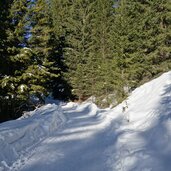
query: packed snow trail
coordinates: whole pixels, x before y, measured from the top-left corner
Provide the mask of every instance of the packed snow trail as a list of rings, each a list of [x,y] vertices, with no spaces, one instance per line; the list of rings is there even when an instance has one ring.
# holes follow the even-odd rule
[[[64,112],[69,121],[63,126],[63,130],[58,131],[40,143],[23,167],[16,169],[23,171],[45,171],[49,170],[64,171],[96,171],[94,170],[101,171],[105,171],[110,170],[106,164],[107,158],[108,158],[105,153],[106,148],[110,147],[113,142],[111,138],[108,135],[108,120],[104,121],[104,117],[100,113],[100,112],[94,104],[85,104],[78,109],[73,111],[72,108]],[[103,114],[105,111],[102,111]],[[14,170],[14,166],[12,169]]]
[[[171,72],[167,72],[158,78],[147,83],[138,88],[122,103],[115,108],[102,110],[97,108],[95,104],[91,103],[84,103],[80,105],[72,103],[59,107],[55,104],[46,106],[37,111],[31,113],[32,117],[18,121],[14,121],[0,125],[0,142],[2,145],[0,157],[0,171],[50,171],[171,171],[171,109]],[[25,145],[29,150],[24,153]],[[7,156],[9,150],[12,157]],[[19,122],[20,128],[16,129]],[[30,143],[32,143],[31,148],[28,148]],[[40,116],[36,114],[44,113]],[[31,140],[28,138],[31,134]],[[24,124],[24,130],[22,129]]]

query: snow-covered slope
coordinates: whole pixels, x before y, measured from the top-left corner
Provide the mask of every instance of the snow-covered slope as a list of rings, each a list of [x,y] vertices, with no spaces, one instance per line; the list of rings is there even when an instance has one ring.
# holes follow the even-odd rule
[[[134,90],[128,99],[113,109],[102,110],[97,108],[95,104],[91,103],[86,103],[80,104],[70,103],[63,105],[49,104],[29,114],[31,117],[24,119],[4,123],[0,125],[0,171],[10,170],[13,171],[66,171],[171,171],[171,165],[170,161],[171,157],[171,72],[167,72],[158,78],[151,81]]]
[[[123,114],[129,117],[130,122],[126,124],[122,124],[118,129],[113,128],[114,134],[119,135],[113,146],[108,150],[109,156],[115,153],[114,157],[108,160],[111,170],[124,170],[139,171],[143,170],[154,171],[171,171],[171,161],[170,163],[171,155],[171,92],[171,72],[167,72],[158,78],[151,81],[143,85],[135,90],[132,94],[127,100],[117,107],[118,109],[113,110],[114,113],[118,111],[123,106],[127,103],[128,107]]]
[[[28,153],[34,146],[40,142],[49,135],[63,125],[66,120],[65,116],[63,115],[60,107],[54,104],[48,104],[38,109],[31,112],[26,113],[23,117],[15,121],[11,121],[4,123],[0,125],[0,171],[3,170],[8,170],[8,165],[12,165],[12,163],[19,159],[24,159],[24,155]],[[28,119],[23,119],[26,118]]]

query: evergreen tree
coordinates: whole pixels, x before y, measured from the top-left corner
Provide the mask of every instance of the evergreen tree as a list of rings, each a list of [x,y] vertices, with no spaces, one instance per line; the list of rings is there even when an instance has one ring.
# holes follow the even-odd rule
[[[8,69],[7,68],[8,64],[7,66],[8,61],[7,56],[7,38],[6,29],[7,29],[9,25],[8,20],[9,13],[10,3],[11,2],[3,0],[1,1],[0,2],[0,23],[1,27],[0,32],[0,86],[2,81]],[[4,112],[3,110],[5,105],[3,104],[5,103],[4,100],[5,91],[0,87],[0,121],[2,121],[6,119],[2,114]]]
[[[65,72],[65,77],[69,82],[73,89],[73,95],[74,93],[77,97],[78,95],[79,100],[83,99],[90,95],[89,90],[90,92],[89,87],[90,87],[88,83],[89,78],[87,76],[88,72],[87,67],[88,60],[90,53],[90,46],[92,46],[91,41],[92,43],[91,36],[91,31],[92,27],[91,27],[93,11],[92,5],[94,2],[90,0],[88,1],[81,0],[79,1],[75,1],[72,3],[68,2],[70,1],[64,1],[62,2],[58,0],[53,2],[56,4],[55,8],[53,12],[55,14],[54,17],[54,23],[60,27],[56,29],[58,37],[63,36],[65,37],[64,58],[65,62],[68,68],[68,72]]]
[[[112,40],[113,34],[112,30],[114,15],[114,7],[113,9],[114,2],[109,0],[98,0],[95,5],[95,9],[96,13],[94,17],[95,17],[93,25],[93,33],[94,47],[92,50],[94,56],[96,61],[96,65],[94,62],[95,69],[95,73],[93,78],[95,78],[94,87],[94,94],[97,98],[98,100],[99,96],[101,100],[105,98],[106,102],[104,103],[109,103],[108,99],[110,94],[114,94],[116,89],[116,62],[114,58],[113,51],[113,38]]]
[[[28,41],[28,47],[33,51],[34,55],[34,63],[28,67],[27,72],[32,74],[32,77],[29,82],[30,88],[30,93],[35,95],[39,97],[40,100],[44,100],[43,99],[45,95],[49,92],[51,92],[52,86],[52,81],[51,81],[54,77],[58,77],[59,73],[59,67],[57,62],[58,60],[57,51],[55,43],[56,43],[55,37],[53,34],[53,30],[51,18],[49,11],[50,6],[49,5],[45,0],[37,0],[31,5],[29,14],[31,31],[30,29],[30,33],[31,35]]]
[[[0,86],[3,93],[2,98],[5,102],[4,109],[3,113],[7,113],[12,114],[11,119],[19,116],[23,110],[29,109],[33,105],[34,107],[34,99],[37,98],[40,103],[44,102],[44,97],[51,91],[52,83],[51,78],[58,77],[58,69],[57,62],[55,60],[56,57],[55,40],[53,36],[50,19],[50,15],[48,13],[49,5],[44,1],[30,1],[21,0],[17,1],[13,1],[9,7],[9,16],[8,14],[9,26],[5,32],[7,36],[6,41],[6,54],[5,59],[7,62],[6,71],[1,78],[0,82]]]
[[[4,68],[1,77],[0,81],[1,97],[3,103],[1,103],[1,118],[6,118],[6,119],[10,117],[12,118],[16,117],[17,110],[16,108],[20,105],[20,101],[17,95],[17,92],[19,88],[19,81],[17,77],[18,71],[19,73],[21,69],[22,71],[22,66],[18,59],[19,56],[21,51],[23,42],[23,37],[25,36],[22,36],[24,30],[23,27],[22,23],[25,12],[26,2],[22,1],[7,1],[2,5],[3,9],[1,12],[3,13],[4,19],[2,16],[2,25],[5,27],[2,27],[3,35],[6,35],[3,39],[2,48],[2,53],[1,53],[3,61],[2,68]],[[19,7],[23,9],[24,10],[18,11],[18,10]],[[2,116],[2,114],[6,114],[8,116]],[[24,60],[24,57],[22,57],[22,60]]]
[[[114,25],[115,48],[115,56],[118,58],[117,63],[119,70],[120,68],[121,77],[123,80],[123,86],[127,86],[130,88],[134,88],[140,83],[145,80],[147,81],[158,73],[165,71],[169,67],[163,68],[163,64],[169,60],[169,50],[170,48],[167,40],[166,35],[170,35],[170,24],[169,17],[165,17],[170,15],[169,8],[171,2],[165,1],[157,1],[153,2],[149,1],[139,1],[133,0],[129,1],[123,0],[119,3],[119,7],[116,9]],[[163,20],[164,22],[167,20],[166,24],[163,25]],[[163,53],[164,49],[164,57],[161,57]]]
[[[142,68],[138,66],[143,62],[142,55],[140,48],[142,39],[141,40],[140,36],[142,33],[142,26],[143,14],[142,10],[138,9],[140,8],[140,2],[136,1],[137,0],[128,2],[127,0],[121,0],[115,9],[114,21],[113,30],[114,51],[114,55],[116,59],[117,65],[118,70],[120,74],[120,90],[121,94],[124,94],[124,87],[130,87],[130,77],[129,73],[133,71],[133,67],[136,74],[137,72],[138,71],[134,68]],[[135,64],[137,66],[132,66]]]
[[[108,103],[115,98],[117,103],[124,99],[131,88],[132,89],[143,82],[148,80],[160,73],[168,70],[171,66],[171,28],[171,2],[164,0],[149,1],[127,0],[116,1],[110,0],[75,0],[71,1],[67,0],[54,0],[50,1],[42,0],[19,0],[15,1],[11,0],[0,0],[0,22],[1,26],[0,39],[0,117],[2,121],[2,112],[7,114],[6,118],[16,118],[24,110],[34,104],[33,99],[37,99],[42,104],[46,95],[53,91],[56,97],[63,97],[68,98],[70,93],[69,89],[72,89],[72,93],[81,101],[91,96],[96,96],[96,102],[100,104]]]
[[[67,1],[54,0],[54,7],[53,11],[54,17],[54,22],[57,27],[57,35],[60,36],[60,35],[64,36],[66,42],[66,46],[64,48],[64,55],[65,61],[68,67],[68,71],[69,72],[65,73],[66,78],[70,83],[73,89],[73,93],[79,97],[79,99],[84,99],[92,95],[96,96],[100,96],[104,94],[108,94],[114,89],[113,83],[114,79],[113,78],[114,70],[113,72],[114,64],[112,49],[111,34],[112,34],[111,30],[113,10],[113,1],[102,0],[100,1],[84,1],[82,0],[71,3]]]
[[[148,9],[147,13],[147,17],[144,21],[144,22],[143,28],[145,33],[146,33],[144,37],[145,40],[143,46],[145,54],[147,57],[147,64],[150,64],[149,69],[152,76],[153,76],[161,72],[167,71],[171,66],[170,64],[171,60],[170,61],[170,56],[171,46],[170,48],[171,32],[170,28],[171,26],[171,18],[170,20],[171,14],[171,2],[167,0],[157,1],[159,0],[152,2],[145,1],[147,2],[143,3],[145,4],[146,9]]]
[[[53,60],[57,63],[58,68],[60,68],[60,70],[58,70],[59,75],[60,76],[52,80],[53,87],[52,94],[54,98],[62,99],[63,100],[67,100],[72,98],[71,88],[68,82],[64,76],[67,71],[67,66],[65,62],[64,57],[65,48],[69,46],[68,45],[66,41],[66,36],[67,32],[66,27],[66,20],[69,16],[70,18],[68,11],[68,6],[69,2],[67,0],[63,1],[59,0],[54,0],[50,1],[50,14],[52,17],[53,32],[54,34],[55,39],[56,55],[58,57]]]

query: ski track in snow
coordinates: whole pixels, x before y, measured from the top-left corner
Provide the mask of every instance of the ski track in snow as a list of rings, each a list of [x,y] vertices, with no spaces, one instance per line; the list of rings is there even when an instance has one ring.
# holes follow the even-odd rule
[[[8,166],[3,170],[0,167],[0,171],[47,171],[47,170],[52,171],[171,171],[171,165],[170,161],[171,157],[171,86],[171,72],[168,72],[133,91],[131,96],[125,101],[113,109],[102,110],[97,108],[95,104],[91,103],[84,103],[80,105],[72,104],[68,104],[61,106],[63,114],[65,118],[62,125],[49,134],[26,150],[12,166]],[[126,102],[129,106],[123,114],[122,109]],[[125,120],[129,116],[129,121]]]
[[[139,137],[139,133],[144,131],[146,128],[150,126],[149,118],[150,119],[154,119],[155,116],[154,113],[150,113],[148,116],[147,120],[143,121],[145,122],[140,123],[140,125],[136,126],[137,122],[134,126],[134,123],[129,123],[129,125],[127,125],[123,126],[120,130],[122,133],[118,138],[116,142],[116,149],[111,150],[111,148],[106,152],[112,157],[108,159],[108,163],[111,167],[112,165],[111,170],[121,171],[132,170],[138,170],[136,167],[135,168],[131,167],[133,166],[135,161],[139,158],[143,160],[144,159],[148,158],[148,154],[146,154],[146,145],[141,137]],[[152,169],[148,168],[143,167],[139,170],[150,170]],[[150,135],[151,137],[154,135]],[[112,153],[114,154],[116,155],[112,155]],[[138,155],[135,154],[137,153]]]
[[[14,170],[14,169],[23,171],[36,170],[46,171],[47,170],[54,170],[54,168],[58,168],[55,170],[64,171],[102,171],[119,170],[123,171],[126,164],[131,157],[132,153],[136,153],[138,151],[144,158],[145,154],[141,152],[143,152],[144,145],[140,140],[136,142],[134,137],[135,149],[129,149],[129,146],[127,146],[127,141],[131,140],[134,135],[145,127],[149,126],[151,124],[145,121],[136,127],[133,122],[130,129],[128,125],[131,124],[124,120],[119,116],[113,119],[109,123],[107,118],[105,123],[104,117],[100,118],[98,116],[98,112],[89,115],[89,110],[85,109],[80,112],[66,112],[67,121],[63,127],[64,129],[59,130],[55,133],[37,145],[37,147],[24,159],[20,159],[18,163],[18,168],[15,164],[10,170]],[[107,151],[107,149],[111,152],[111,147],[116,140],[119,135],[118,142],[120,146],[115,153],[114,151],[115,156]],[[109,160],[116,159],[116,167],[114,168],[110,167]],[[121,135],[119,132],[115,137],[112,132],[116,131],[116,127],[120,131],[125,132]],[[153,112],[148,115],[148,120],[155,116]],[[111,123],[114,129],[110,129]],[[87,167],[81,167],[87,163]],[[44,156],[41,154],[44,153]]]
[[[65,114],[68,119],[64,126],[63,125],[64,129],[58,131],[40,143],[23,163],[23,165],[19,165],[18,170],[42,170],[40,171],[47,170],[53,170],[56,168],[58,168],[54,170],[64,171],[65,170],[77,171],[87,170],[93,171],[98,169],[99,171],[108,170],[107,165],[103,167],[102,163],[105,163],[106,158],[104,158],[106,146],[108,146],[111,142],[106,139],[107,128],[104,126],[108,123],[102,122],[104,118],[99,115],[102,114],[95,110],[91,113],[91,108],[95,105],[88,105],[81,111],[76,112],[70,111],[66,111]],[[81,164],[86,164],[87,161],[87,168],[81,168]],[[24,163],[27,163],[25,167]],[[13,167],[11,170],[15,169]],[[84,113],[84,115],[81,114]]]

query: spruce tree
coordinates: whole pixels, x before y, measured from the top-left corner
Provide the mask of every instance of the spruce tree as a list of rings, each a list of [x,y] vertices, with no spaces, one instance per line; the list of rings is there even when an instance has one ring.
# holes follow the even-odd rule
[[[87,77],[89,71],[87,66],[88,60],[90,53],[90,46],[92,46],[91,33],[92,28],[91,25],[93,17],[93,11],[92,4],[94,4],[94,2],[90,0],[88,1],[81,0],[79,1],[73,1],[75,2],[71,3],[68,1],[64,1],[56,0],[55,2],[54,0],[55,8],[53,9],[54,17],[54,22],[56,26],[60,26],[56,29],[56,33],[59,37],[63,36],[65,40],[65,46],[63,49],[64,55],[64,60],[67,66],[67,72],[65,72],[65,77],[69,82],[75,95],[78,96],[79,100],[83,99],[90,95],[90,91],[88,81],[89,80],[88,75]]]
[[[35,95],[39,97],[40,100],[43,100],[44,96],[51,92],[52,86],[52,81],[51,81],[54,77],[58,77],[58,71],[59,69],[57,61],[58,61],[58,57],[56,51],[55,40],[56,42],[55,37],[53,34],[53,30],[50,13],[49,12],[49,4],[44,0],[36,0],[38,1],[34,1],[34,2],[30,8],[29,15],[30,20],[29,22],[31,28],[30,32],[31,36],[28,40],[28,46],[32,51],[34,54],[34,63],[28,67],[27,72],[32,74],[32,77],[29,82],[30,88],[30,93]]]
[[[64,56],[65,48],[68,47],[66,40],[66,20],[64,20],[71,16],[69,16],[67,8],[68,8],[68,5],[66,4],[70,3],[66,0],[64,1],[58,0],[53,0],[49,2],[50,7],[49,10],[52,18],[51,22],[53,29],[53,35],[55,42],[54,41],[55,47],[55,51],[54,60],[60,70],[58,70],[59,76],[59,77],[53,79],[52,82],[53,85],[52,90],[52,94],[54,98],[62,99],[63,100],[67,100],[72,98],[71,88],[68,82],[64,76],[67,71],[67,66],[64,59],[65,58]]]
[[[114,73],[113,68],[115,68],[114,64],[111,38],[112,34],[111,30],[113,10],[113,1],[102,0],[100,1],[82,1],[84,0],[70,2],[66,1],[54,0],[54,7],[53,11],[54,17],[54,22],[56,26],[57,34],[58,36],[63,35],[66,43],[64,49],[64,59],[68,68],[68,72],[64,74],[71,85],[73,93],[79,97],[79,99],[84,99],[90,96],[100,96],[108,94],[114,89],[113,80]]]
[[[6,29],[8,28],[9,24],[8,20],[10,4],[9,1],[2,0],[1,2],[0,0],[0,23],[1,27],[0,32],[0,83],[1,86],[2,81],[2,80],[6,74],[8,70],[7,67],[8,60],[7,51],[7,38]],[[4,98],[5,94],[5,92],[2,88],[0,85],[0,117],[0,122],[5,120],[8,119],[8,116],[4,116],[4,109],[6,108],[5,104],[6,102]]]
[[[150,64],[149,69],[152,76],[153,76],[161,72],[167,71],[170,67],[170,61],[171,63],[170,56],[171,47],[170,49],[171,32],[170,30],[171,26],[171,18],[170,20],[171,14],[171,2],[166,0],[161,0],[163,1],[158,1],[150,2],[146,1],[145,5],[148,10],[147,13],[148,16],[145,21],[144,24],[145,37],[146,43],[143,44],[145,51],[145,55],[147,55],[147,64]]]
[[[115,17],[114,34],[116,44],[114,50],[116,48],[115,55],[118,59],[118,68],[120,69],[121,77],[123,80],[123,84],[131,88],[135,87],[142,81],[148,80],[154,76],[158,73],[163,71],[166,69],[159,67],[169,60],[169,47],[166,35],[170,35],[170,23],[169,19],[170,9],[169,11],[170,2],[166,1],[153,1],[155,2],[147,1],[139,1],[133,0],[129,1],[125,0],[122,0],[116,9]],[[165,51],[164,53],[164,57],[161,57],[163,53],[161,49]],[[166,25],[163,23],[167,23]]]
[[[17,96],[17,92],[19,84],[19,81],[16,76],[16,73],[20,71],[21,67],[21,65],[19,64],[17,59],[20,52],[23,41],[21,37],[23,29],[21,23],[23,18],[22,18],[25,14],[24,10],[20,12],[16,9],[20,6],[16,6],[18,2],[14,1],[7,1],[3,2],[3,0],[1,6],[0,4],[1,10],[1,19],[2,25],[1,36],[1,42],[2,40],[0,47],[1,54],[0,55],[1,59],[0,66],[1,70],[0,77],[0,97],[1,101],[0,120],[2,120],[11,118],[15,118],[17,114],[17,107],[20,106],[21,102]],[[21,2],[20,7],[24,9],[25,5],[25,2]]]
[[[94,77],[96,80],[94,86],[94,93],[97,97],[98,100],[99,96],[101,100],[105,98],[106,99],[106,103],[108,103],[109,94],[113,94],[115,89],[116,89],[115,84],[116,86],[116,71],[115,73],[116,64],[113,53],[113,39],[112,41],[113,34],[112,30],[114,10],[113,7],[114,3],[113,1],[105,0],[98,0],[100,1],[96,1],[95,10],[96,11],[93,26],[93,35],[94,45],[95,45],[92,52],[96,60],[95,74]]]
[[[44,97],[51,91],[52,87],[52,83],[51,78],[58,77],[58,72],[57,59],[55,62],[56,55],[56,51],[52,32],[50,19],[50,15],[48,14],[49,4],[44,1],[30,1],[21,0],[17,1],[13,1],[9,6],[7,20],[9,25],[5,32],[7,36],[6,38],[5,45],[6,53],[4,58],[7,62],[6,70],[1,77],[0,83],[1,91],[1,97],[4,101],[5,104],[3,109],[3,113],[8,113],[13,115],[9,118],[15,118],[19,116],[22,112],[24,110],[30,109],[31,105],[33,108],[35,104],[34,100],[37,98],[40,103],[44,102]]]

